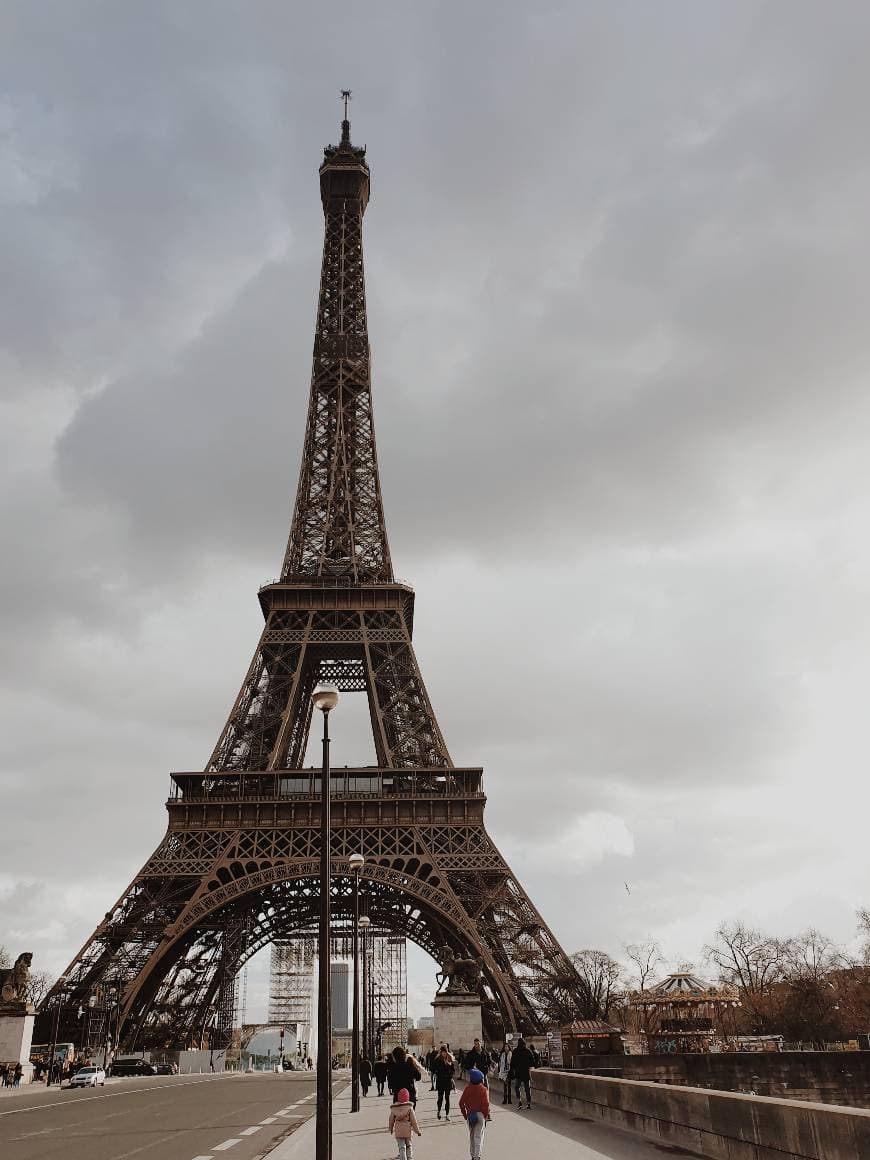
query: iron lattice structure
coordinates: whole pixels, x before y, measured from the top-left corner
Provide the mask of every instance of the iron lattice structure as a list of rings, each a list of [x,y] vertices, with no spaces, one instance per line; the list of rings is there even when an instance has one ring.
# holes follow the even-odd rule
[[[55,990],[47,1002],[73,1010],[106,980],[123,986],[121,1015],[127,1047],[163,1047],[229,1039],[237,973],[254,952],[272,941],[308,937],[317,929],[320,776],[302,767],[311,723],[311,691],[322,679],[367,696],[378,766],[344,770],[332,778],[333,920],[337,931],[351,922],[352,881],[346,871],[350,853],[365,854],[361,885],[373,926],[396,937],[409,938],[442,963],[447,955],[481,960],[485,1026],[493,1037],[504,1028],[532,1031],[575,1016],[579,989],[575,969],[486,832],[481,769],[454,767],[429,699],[412,645],[414,591],[394,578],[385,526],[374,437],[361,227],[371,185],[364,149],[353,146],[345,119],[339,146],[328,146],[319,172],[325,234],[308,416],[296,504],[281,577],[258,592],[265,624],[251,664],[204,772],[173,774],[166,837],[66,970],[66,999]]]

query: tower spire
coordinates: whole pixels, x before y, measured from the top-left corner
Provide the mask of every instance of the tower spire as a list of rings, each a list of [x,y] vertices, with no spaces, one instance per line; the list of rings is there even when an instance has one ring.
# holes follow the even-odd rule
[[[293,523],[282,572],[283,580],[343,577],[347,581],[392,581],[393,576],[383,512],[372,414],[370,364],[363,261],[362,223],[369,196],[370,177],[364,148],[350,145],[348,120],[342,122],[342,144],[326,147],[319,173],[325,226],[321,281],[314,345],[309,411]],[[351,91],[342,89],[346,109]]]
[[[350,125],[348,115],[348,104],[351,98],[351,90],[341,89],[341,97],[343,101],[344,111],[344,116],[341,127],[342,131],[341,140],[342,145],[350,145]]]

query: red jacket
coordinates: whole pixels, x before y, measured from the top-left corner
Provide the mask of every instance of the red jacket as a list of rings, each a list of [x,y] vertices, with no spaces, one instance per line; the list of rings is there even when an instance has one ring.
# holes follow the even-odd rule
[[[459,1101],[459,1108],[466,1120],[469,1112],[474,1111],[481,1112],[485,1118],[489,1117],[490,1111],[489,1091],[482,1082],[478,1084],[468,1083],[465,1087]]]

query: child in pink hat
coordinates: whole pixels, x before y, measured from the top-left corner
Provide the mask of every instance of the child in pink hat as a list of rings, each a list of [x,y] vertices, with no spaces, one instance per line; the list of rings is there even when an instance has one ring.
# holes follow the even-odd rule
[[[391,1106],[388,1130],[396,1139],[398,1147],[398,1153],[397,1160],[412,1160],[412,1132],[416,1132],[418,1136],[422,1135],[411,1103],[408,1089],[402,1088],[397,1092],[395,1101]]]

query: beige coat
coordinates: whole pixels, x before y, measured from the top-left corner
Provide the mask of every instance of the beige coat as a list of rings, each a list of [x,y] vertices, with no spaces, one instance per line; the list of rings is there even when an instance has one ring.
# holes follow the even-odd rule
[[[416,1132],[418,1136],[422,1135],[412,1105],[408,1103],[394,1103],[391,1107],[390,1113],[389,1130],[397,1139],[411,1139],[412,1131]]]

